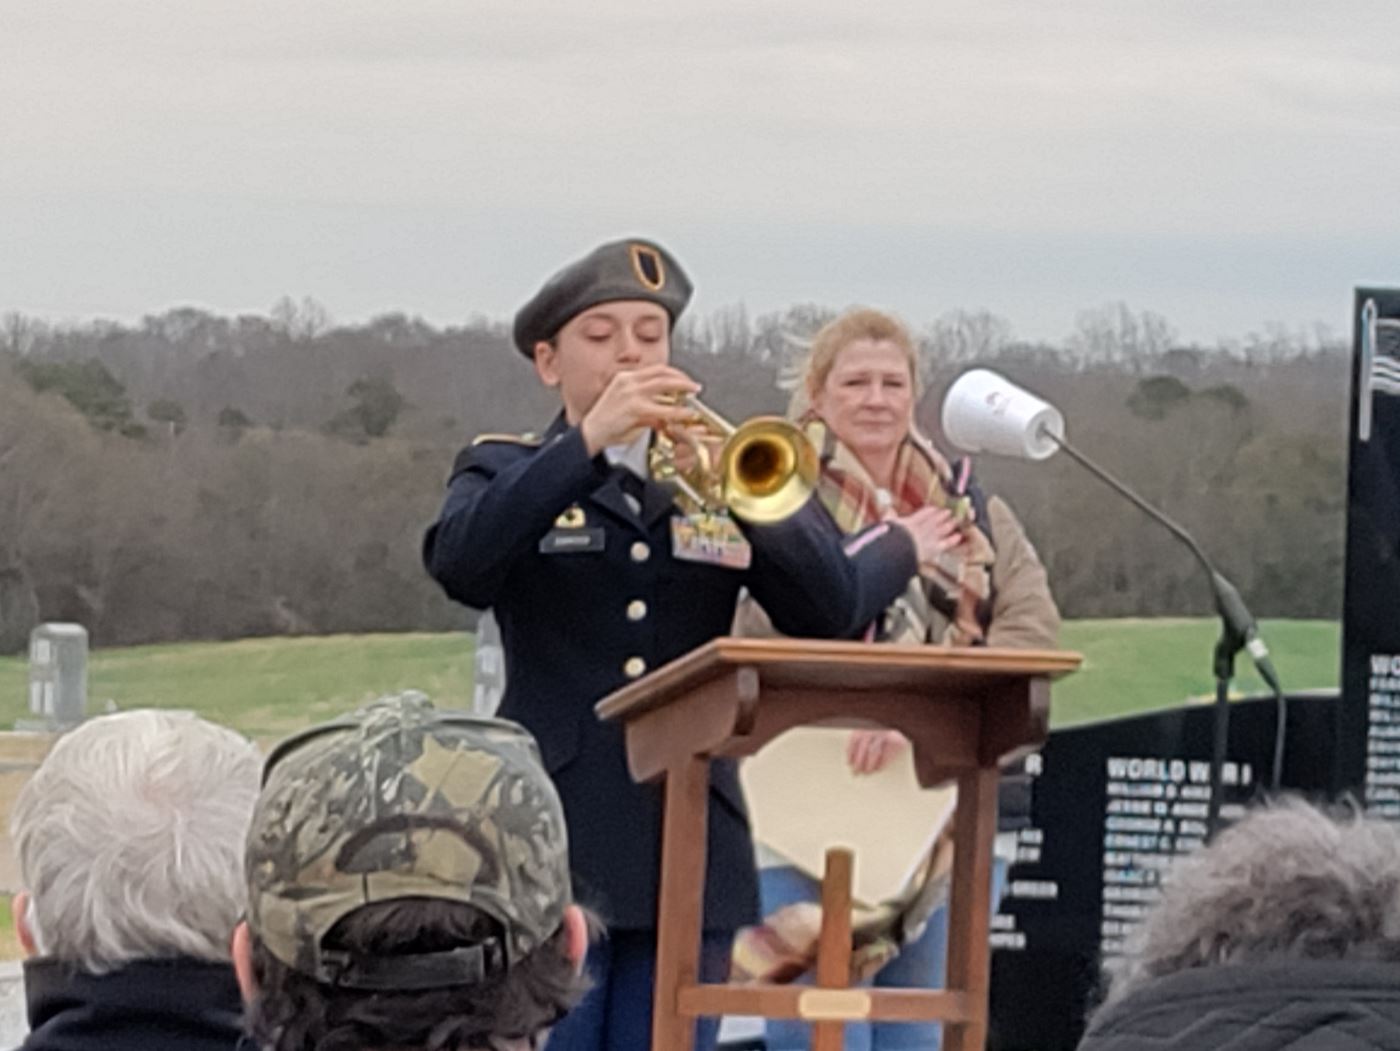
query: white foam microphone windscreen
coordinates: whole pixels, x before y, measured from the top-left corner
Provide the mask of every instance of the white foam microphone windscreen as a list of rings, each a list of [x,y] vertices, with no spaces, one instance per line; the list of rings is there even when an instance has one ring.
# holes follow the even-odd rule
[[[989,453],[1036,460],[1045,459],[1059,448],[1048,435],[1064,436],[1064,419],[1056,408],[995,372],[985,369],[973,369],[960,376],[947,392],[942,411],[942,428],[949,441],[968,452]]]

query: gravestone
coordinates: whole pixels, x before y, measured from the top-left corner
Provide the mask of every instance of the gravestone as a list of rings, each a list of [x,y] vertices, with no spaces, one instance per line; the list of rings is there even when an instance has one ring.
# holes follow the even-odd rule
[[[487,717],[495,715],[505,691],[506,683],[505,661],[499,626],[493,613],[488,610],[481,613],[477,623],[474,657],[474,686],[473,713]]]
[[[30,636],[29,659],[29,717],[16,723],[16,730],[55,732],[70,728],[82,722],[87,712],[87,679],[88,633],[82,625],[70,623],[45,623],[35,628]]]

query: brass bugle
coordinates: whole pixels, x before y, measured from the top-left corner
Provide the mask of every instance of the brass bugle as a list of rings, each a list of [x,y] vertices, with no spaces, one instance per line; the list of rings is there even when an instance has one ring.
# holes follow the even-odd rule
[[[777,416],[757,416],[736,426],[693,396],[686,396],[679,402],[693,412],[697,421],[714,437],[723,441],[718,455],[713,455],[706,443],[682,427],[654,445],[652,471],[657,480],[672,487],[699,510],[715,512],[726,509],[745,521],[760,525],[784,520],[801,508],[814,493],[820,468],[818,455],[804,432],[792,422]],[[681,472],[675,463],[675,443],[686,444],[694,454],[695,465],[689,471]]]

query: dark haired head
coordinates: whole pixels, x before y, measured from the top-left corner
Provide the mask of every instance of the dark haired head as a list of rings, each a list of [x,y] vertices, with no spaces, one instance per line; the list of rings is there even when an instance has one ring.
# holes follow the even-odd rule
[[[587,985],[568,953],[567,931],[563,929],[509,969],[478,984],[410,992],[373,992],[324,984],[285,965],[254,939],[251,945],[252,972],[258,989],[249,1007],[249,1028],[261,1047],[269,1051],[497,1051],[537,1047],[548,1029],[580,999]],[[458,947],[479,945],[501,937],[499,922],[471,906],[442,900],[408,899],[367,905],[342,919],[327,935],[326,946],[355,957],[391,960],[393,956],[446,952]]]

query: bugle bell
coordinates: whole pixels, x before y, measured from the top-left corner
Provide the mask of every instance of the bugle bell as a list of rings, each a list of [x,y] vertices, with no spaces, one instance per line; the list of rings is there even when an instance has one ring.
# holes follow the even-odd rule
[[[802,507],[815,491],[820,461],[810,441],[800,428],[782,417],[760,415],[736,426],[692,396],[686,396],[679,403],[690,409],[707,434],[698,437],[686,427],[658,433],[652,447],[650,466],[654,480],[675,490],[678,498],[690,511],[716,513],[728,510],[744,521],[760,524],[782,521]],[[688,447],[693,463],[683,471],[677,463],[677,446]],[[721,441],[718,454],[714,454],[706,439]]]

